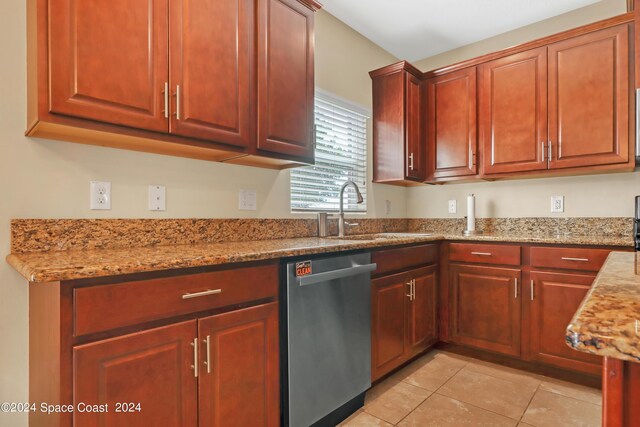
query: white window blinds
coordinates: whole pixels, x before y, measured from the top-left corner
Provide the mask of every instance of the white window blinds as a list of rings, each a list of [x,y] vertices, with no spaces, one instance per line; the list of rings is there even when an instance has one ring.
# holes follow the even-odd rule
[[[350,187],[345,191],[344,204],[345,211],[356,212],[366,212],[367,194],[367,124],[368,114],[362,109],[317,91],[315,101],[315,118],[316,134],[315,165],[293,169],[291,173],[291,209],[295,212],[314,211],[339,211],[339,194],[341,186],[348,180],[354,181],[359,187],[365,201],[358,205],[355,191]]]

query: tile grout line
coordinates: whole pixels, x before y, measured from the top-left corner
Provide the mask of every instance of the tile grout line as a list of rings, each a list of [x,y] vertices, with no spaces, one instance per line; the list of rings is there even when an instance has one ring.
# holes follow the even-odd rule
[[[540,389],[542,383],[536,387],[536,389],[532,395],[523,413],[520,417],[518,421],[518,425],[519,424],[523,422],[522,420],[524,416],[531,405],[532,402],[537,393]]]

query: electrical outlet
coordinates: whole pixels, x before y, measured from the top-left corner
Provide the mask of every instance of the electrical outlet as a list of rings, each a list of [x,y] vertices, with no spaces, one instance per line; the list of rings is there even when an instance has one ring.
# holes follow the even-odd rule
[[[389,200],[385,200],[386,215],[390,215],[392,211],[392,202]]]
[[[455,200],[449,200],[448,203],[448,212],[449,214],[453,214],[457,213],[457,200],[453,199]]]
[[[563,213],[564,211],[564,196],[552,196],[551,199],[551,212],[554,213]]]
[[[90,210],[111,210],[111,182],[91,181],[90,184]]]
[[[148,197],[149,211],[166,211],[166,187],[161,185],[150,185],[149,188]]]
[[[248,210],[253,211],[257,210],[257,197],[256,190],[241,189],[239,192],[239,210]]]

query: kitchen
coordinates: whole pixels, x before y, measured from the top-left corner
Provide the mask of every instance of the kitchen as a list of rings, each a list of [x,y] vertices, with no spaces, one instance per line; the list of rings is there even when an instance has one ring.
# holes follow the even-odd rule
[[[0,353],[0,402],[15,403],[15,409],[0,413],[0,425],[257,425],[308,425],[320,418],[296,422],[293,408],[303,417],[326,410],[289,402],[325,376],[335,381],[326,365],[309,380],[283,368],[305,358],[295,356],[295,337],[321,349],[332,348],[344,371],[368,375],[351,404],[324,425],[349,417],[353,425],[600,425],[636,425],[637,388],[633,388],[638,341],[630,326],[639,312],[633,300],[633,221],[640,180],[635,169],[635,16],[633,0],[572,1],[560,6],[520,4],[514,11],[499,0],[475,10],[467,1],[448,7],[435,3],[429,20],[407,8],[359,10],[356,1],[277,0],[250,2],[179,2],[9,0],[0,15],[3,89],[0,93],[1,240],[7,261],[0,268],[3,349]],[[372,277],[371,286],[349,291],[371,292],[370,322],[334,323],[320,313],[350,313],[360,321],[369,312],[357,297],[360,315],[340,305],[318,306],[336,299],[330,295],[310,298],[319,312],[303,310],[289,289],[314,289],[314,276],[360,266],[356,277]],[[577,50],[602,48],[604,61],[574,61],[569,74],[600,82],[597,103],[585,87],[579,112],[593,119],[583,122],[550,89],[562,78],[548,53]],[[488,68],[518,54],[535,67],[505,83],[520,84],[533,74],[537,82],[516,93],[508,86],[488,97]],[[351,186],[345,189],[344,239],[339,238],[338,193],[346,178],[314,192],[328,172],[355,180],[364,201]],[[493,143],[502,131],[512,135],[533,131],[535,148]],[[608,314],[619,320],[619,341],[610,344],[594,325]],[[392,39],[412,32],[404,20],[412,16],[426,30],[451,27],[444,36],[426,31],[417,41]],[[80,413],[79,404],[130,403],[119,414]],[[560,148],[554,135],[564,131],[593,136],[589,143]],[[517,124],[500,129],[485,113],[502,94],[503,117]],[[497,406],[490,398],[496,383],[512,387],[513,404]],[[99,397],[98,369],[113,369],[113,394]],[[607,385],[601,403],[602,358],[567,347],[565,339],[580,350],[607,356]],[[464,96],[438,106],[437,100],[460,89],[453,75],[465,78]],[[142,362],[121,358],[124,366],[111,368],[100,359],[137,353]],[[533,98],[537,121],[532,124],[515,110],[530,107],[525,100]],[[590,290],[613,303],[611,310],[583,299]],[[263,333],[235,327],[246,312]],[[161,400],[134,401],[146,391],[165,392]],[[17,403],[54,405],[53,411],[26,410]],[[346,145],[339,136],[345,120],[353,131]],[[179,38],[168,28],[191,25]],[[331,212],[326,228],[316,212]],[[616,128],[614,137],[600,133],[607,126]],[[286,272],[301,262],[299,277]],[[569,166],[552,166],[568,154]],[[335,170],[346,162],[354,163],[348,172]],[[324,275],[325,282],[354,281]],[[449,150],[446,140],[463,141]],[[339,393],[317,393],[316,400]],[[72,20],[71,10],[87,20]],[[149,354],[161,344],[166,352]],[[338,382],[347,389],[355,380]],[[301,167],[316,160],[316,169]]]

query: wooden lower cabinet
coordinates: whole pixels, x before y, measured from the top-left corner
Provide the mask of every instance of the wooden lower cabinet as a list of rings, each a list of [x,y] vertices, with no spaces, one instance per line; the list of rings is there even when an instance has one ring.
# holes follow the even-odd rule
[[[255,425],[278,426],[280,421],[279,403],[278,306],[276,302],[201,319],[198,322],[198,334],[200,341],[201,369],[199,379],[199,426],[251,426]]]
[[[597,374],[601,371],[602,357],[576,351],[565,344],[566,329],[577,309],[590,288],[595,276],[591,274],[565,273],[533,271],[530,274],[530,291],[528,296],[531,304],[530,343],[530,360],[557,366],[563,368],[590,373]]]
[[[455,343],[503,354],[514,356],[520,356],[521,307],[520,296],[520,284],[521,270],[519,269],[465,265],[451,265],[449,272],[450,300],[450,321],[451,325],[450,341]]]
[[[198,418],[197,380],[193,371],[194,353],[192,345],[197,332],[196,320],[181,323],[74,347],[73,352],[73,373],[74,405],[77,410],[82,405],[98,405],[109,410],[105,412],[86,412],[74,411],[73,422],[75,426],[153,426],[182,427],[197,426]],[[126,408],[132,412],[117,412],[119,404],[127,404]]]
[[[374,381],[399,366],[437,341],[436,301],[437,295],[437,266],[430,266],[372,280],[372,380]]]

